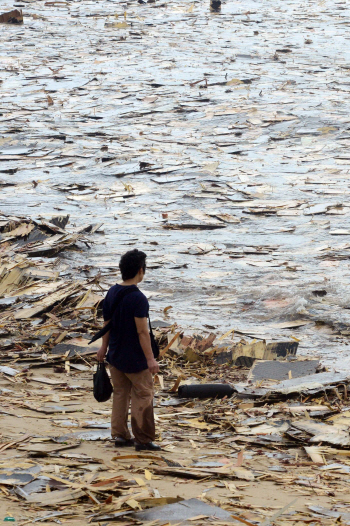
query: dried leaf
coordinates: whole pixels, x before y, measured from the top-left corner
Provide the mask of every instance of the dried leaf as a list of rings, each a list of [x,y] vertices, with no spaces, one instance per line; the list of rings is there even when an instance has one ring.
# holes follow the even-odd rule
[[[151,472],[146,469],[145,470],[145,476],[146,480],[150,481],[151,479],[152,481],[152,476]]]
[[[140,478],[136,478],[135,476],[135,480],[139,486],[145,486],[146,484],[144,480]]]
[[[168,391],[171,392],[177,392],[179,386],[181,381],[184,377],[183,375],[179,375],[176,380],[174,384],[170,390]]]
[[[163,375],[157,374],[156,374],[154,376],[154,382],[159,384],[162,390],[163,389],[164,391],[164,382]]]
[[[239,79],[235,78],[231,80],[226,82],[226,85],[230,86],[231,85],[236,85],[244,83]]]
[[[220,163],[218,162],[211,162],[213,163],[209,163],[203,166],[203,170],[206,171],[211,172],[209,173],[214,173],[217,169]]]
[[[141,505],[134,499],[128,499],[126,502],[127,505],[134,509],[142,509]]]

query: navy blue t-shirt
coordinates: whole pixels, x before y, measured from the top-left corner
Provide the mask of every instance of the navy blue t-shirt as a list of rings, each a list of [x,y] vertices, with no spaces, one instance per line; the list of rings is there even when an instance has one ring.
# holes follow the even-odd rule
[[[140,291],[136,285],[124,286],[117,284],[110,288],[103,302],[103,316],[105,321],[112,319],[112,327],[110,331],[109,342],[109,350],[107,356],[107,361],[119,370],[125,373],[136,373],[148,368],[147,361],[140,344],[134,317],[141,318],[148,317],[149,311],[149,304],[145,295]],[[113,310],[117,294],[126,288],[134,290],[127,294],[121,301],[117,307],[112,317]]]

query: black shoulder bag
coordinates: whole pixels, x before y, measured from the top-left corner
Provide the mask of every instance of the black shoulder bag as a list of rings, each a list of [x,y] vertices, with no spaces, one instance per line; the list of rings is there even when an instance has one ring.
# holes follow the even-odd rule
[[[93,374],[93,393],[96,401],[101,402],[105,402],[109,400],[113,392],[113,388],[110,379],[106,370],[105,362],[99,362],[97,367],[97,371]]]

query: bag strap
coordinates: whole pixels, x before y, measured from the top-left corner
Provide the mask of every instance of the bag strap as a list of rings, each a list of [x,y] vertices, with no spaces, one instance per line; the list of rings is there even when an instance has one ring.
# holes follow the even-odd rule
[[[126,296],[130,293],[135,291],[138,288],[135,286],[131,286],[133,287],[124,287],[124,290],[120,290],[122,291],[118,292],[117,297],[113,305],[112,310],[110,322],[112,319],[115,313],[118,306],[124,298]]]
[[[154,337],[153,332],[152,326],[150,321],[150,317],[148,315],[148,319],[150,332],[152,335],[152,337],[153,335]]]
[[[125,290],[120,290],[122,291],[118,292],[117,297],[114,303],[112,308],[111,319],[107,325],[106,325],[92,337],[88,344],[89,345],[103,336],[111,329],[112,325],[112,319],[115,313],[118,306],[124,298],[126,296],[130,293],[135,291],[138,288],[135,286],[130,287],[125,287]]]

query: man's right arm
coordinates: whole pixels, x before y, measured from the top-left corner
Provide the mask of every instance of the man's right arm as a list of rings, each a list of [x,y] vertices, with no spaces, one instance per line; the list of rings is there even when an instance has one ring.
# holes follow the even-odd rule
[[[101,346],[97,352],[97,359],[99,362],[103,362],[108,350],[110,331],[108,331],[102,338],[102,342]],[[110,319],[112,315],[110,308],[110,302],[109,300],[110,294],[109,290],[103,302],[103,308],[104,328],[110,321]]]
[[[103,362],[108,349],[110,331],[107,332],[107,333],[102,336],[102,344],[98,351],[97,352],[97,359],[99,362]],[[109,322],[110,320],[104,322],[104,326],[106,326]]]

